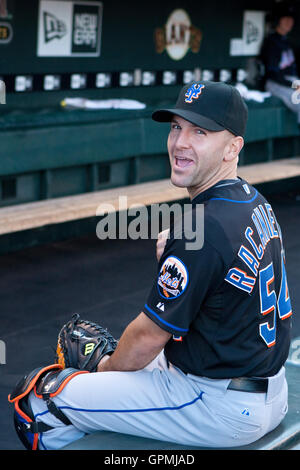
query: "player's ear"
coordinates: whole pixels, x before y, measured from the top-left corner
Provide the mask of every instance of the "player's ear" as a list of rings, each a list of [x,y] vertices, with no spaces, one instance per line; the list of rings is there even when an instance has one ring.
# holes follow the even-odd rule
[[[231,135],[229,139],[225,148],[224,157],[224,161],[228,162],[238,158],[239,154],[241,151],[244,145],[244,141],[243,137]]]

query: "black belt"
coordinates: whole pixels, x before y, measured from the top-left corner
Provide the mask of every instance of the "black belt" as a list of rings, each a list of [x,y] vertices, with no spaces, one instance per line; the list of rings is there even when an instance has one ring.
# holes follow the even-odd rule
[[[240,377],[242,378],[237,378],[231,379],[230,383],[229,384],[228,389],[233,390],[254,393],[266,393],[268,389],[268,379],[266,378],[260,378]]]
[[[243,377],[238,378],[232,378],[227,388],[227,389],[232,390],[253,393],[266,393],[268,389],[268,378],[263,378]],[[168,368],[170,363],[166,357],[167,364]],[[183,371],[186,375],[188,373]]]

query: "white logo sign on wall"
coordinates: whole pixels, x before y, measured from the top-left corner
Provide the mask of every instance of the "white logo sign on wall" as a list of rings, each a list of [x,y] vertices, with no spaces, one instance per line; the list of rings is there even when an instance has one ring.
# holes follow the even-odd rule
[[[100,47],[103,6],[101,2],[94,1],[88,2],[74,1],[40,0],[39,6],[38,29],[37,54],[39,57],[43,57],[100,56]]]
[[[243,16],[243,27],[242,38],[234,38],[230,40],[230,56],[256,56],[259,54],[262,42],[264,37],[265,21],[265,17],[266,13],[263,11],[244,11]]]

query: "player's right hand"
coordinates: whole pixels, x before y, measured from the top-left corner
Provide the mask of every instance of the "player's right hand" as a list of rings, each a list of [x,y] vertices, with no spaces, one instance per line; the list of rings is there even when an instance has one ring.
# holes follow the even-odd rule
[[[169,229],[166,229],[158,234],[158,238],[156,244],[156,253],[157,261],[159,261],[164,251],[167,240],[169,236]]]

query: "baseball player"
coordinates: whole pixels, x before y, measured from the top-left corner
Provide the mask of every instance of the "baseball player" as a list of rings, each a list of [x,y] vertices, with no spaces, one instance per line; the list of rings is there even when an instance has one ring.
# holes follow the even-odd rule
[[[276,427],[287,413],[287,386],[284,366],[289,350],[292,311],[287,281],[283,243],[280,228],[271,206],[255,188],[237,176],[237,165],[247,121],[247,108],[237,90],[230,85],[214,82],[193,82],[182,88],[174,109],[157,110],[152,116],[155,121],[170,122],[168,147],[173,185],[187,188],[191,199],[192,223],[200,207],[204,208],[203,241],[201,248],[187,248],[190,237],[181,221],[172,223],[167,237],[161,236],[157,244],[158,268],[152,287],[140,314],[128,325],[118,342],[105,353],[90,367],[77,373],[65,362],[69,336],[78,346],[82,337],[86,344],[82,350],[88,361],[93,341],[76,325],[77,317],[68,324],[64,345],[60,344],[59,355],[64,357],[62,371],[50,372],[54,380],[42,383],[36,371],[18,386],[10,401],[25,396],[28,391],[28,421],[23,407],[18,404],[17,417],[19,431],[31,430],[37,437],[34,445],[39,449],[58,449],[87,434],[102,430],[112,431],[199,447],[236,447],[254,442]],[[27,386],[34,382],[37,389]]]

